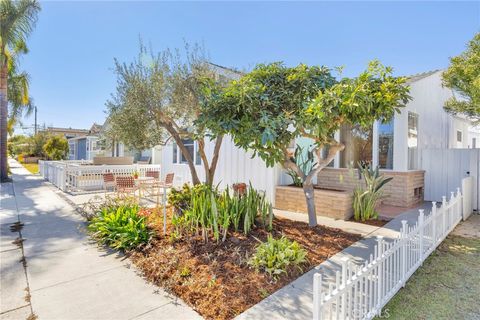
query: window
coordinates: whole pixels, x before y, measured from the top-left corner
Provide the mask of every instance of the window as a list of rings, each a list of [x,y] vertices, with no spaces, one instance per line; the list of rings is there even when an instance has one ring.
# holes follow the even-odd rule
[[[461,142],[460,143],[462,142],[462,138],[463,134],[461,130],[457,130],[457,132],[456,136],[457,142]]]
[[[340,154],[340,167],[345,168],[349,166],[358,167],[358,162],[367,162],[371,163],[372,159],[372,141],[373,131],[372,129],[366,130],[357,125],[353,126],[349,125],[343,125],[340,129],[340,140],[345,145],[345,149]]]
[[[174,164],[178,163],[178,154],[177,145],[175,142],[172,144],[173,158],[174,159],[172,159]]]
[[[194,141],[190,139],[184,139],[182,141],[185,147],[192,158],[194,157]],[[180,151],[181,156],[180,163],[187,163],[187,160],[185,156],[181,150]]]
[[[393,159],[394,137],[394,118],[389,122],[384,124],[380,123],[378,128],[379,150],[378,164],[380,168],[387,169],[393,169]]]
[[[408,170],[414,170],[418,168],[418,115],[412,112],[408,112],[408,135],[407,139],[408,151]]]
[[[201,165],[201,158],[198,149],[198,144],[194,141],[191,139],[183,139],[182,141],[185,147],[196,165]],[[172,156],[172,161],[175,165],[175,163],[186,164],[188,163],[186,158],[176,143],[173,143],[172,148],[173,151]]]
[[[69,143],[69,156],[71,157],[75,157],[75,143]]]

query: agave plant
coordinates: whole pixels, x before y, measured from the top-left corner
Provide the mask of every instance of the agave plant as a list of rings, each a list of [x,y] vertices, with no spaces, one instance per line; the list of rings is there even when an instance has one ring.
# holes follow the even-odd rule
[[[378,219],[378,213],[376,210],[376,206],[382,195],[382,189],[387,183],[393,179],[392,177],[385,177],[380,174],[378,166],[373,170],[370,165],[365,163],[359,163],[358,173],[361,178],[362,176],[365,183],[365,189],[361,186],[356,187],[353,194],[353,199],[354,219],[363,221],[371,219]]]
[[[294,156],[290,159],[297,164],[301,171],[307,174],[318,164],[316,163],[313,151],[309,147],[305,157],[304,152],[304,148],[299,145],[295,148]],[[288,169],[286,173],[292,178],[294,185],[298,187],[302,187],[303,183],[302,179],[293,169]]]

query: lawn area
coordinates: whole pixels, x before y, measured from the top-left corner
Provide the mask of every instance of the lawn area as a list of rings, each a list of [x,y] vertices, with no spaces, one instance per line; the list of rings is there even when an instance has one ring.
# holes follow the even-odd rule
[[[388,319],[480,319],[480,305],[478,301],[480,294],[480,239],[468,238],[456,236],[449,236],[425,262],[410,279],[407,283],[405,288],[401,289],[397,294],[384,308],[383,318],[387,318],[388,311]]]
[[[22,164],[27,170],[33,174],[35,174],[39,172],[39,167],[38,163],[22,163]]]

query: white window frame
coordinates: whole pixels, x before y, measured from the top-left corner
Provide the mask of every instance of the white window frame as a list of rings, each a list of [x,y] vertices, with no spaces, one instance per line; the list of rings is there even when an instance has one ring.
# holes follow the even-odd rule
[[[75,157],[76,145],[76,143],[74,142],[70,143],[69,144],[69,156],[71,156]]]
[[[173,142],[172,145],[172,162],[173,164],[182,165],[188,165],[188,161],[182,161],[182,152],[181,150],[175,142]],[[193,141],[193,148],[194,146],[193,155],[193,159],[194,165],[201,165],[201,160],[200,156],[198,152],[198,143],[197,141]],[[174,159],[173,156],[175,156],[174,150],[176,150],[176,156]],[[183,144],[186,146],[190,146],[192,144]],[[191,140],[189,139],[183,139],[186,140]]]
[[[456,136],[455,138],[457,143],[463,143],[463,131],[458,129],[456,131]],[[458,139],[459,137],[459,132],[460,134],[460,140]]]

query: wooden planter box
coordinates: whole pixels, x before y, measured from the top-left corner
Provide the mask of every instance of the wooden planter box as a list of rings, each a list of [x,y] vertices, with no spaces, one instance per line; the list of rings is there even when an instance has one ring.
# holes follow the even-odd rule
[[[329,217],[336,219],[349,220],[353,215],[353,207],[352,209],[353,200],[352,196],[349,192],[323,189],[315,189],[315,203],[317,215]],[[303,213],[307,213],[307,208],[305,196],[302,188],[290,186],[277,186],[275,196],[275,208],[283,210],[298,212]]]

